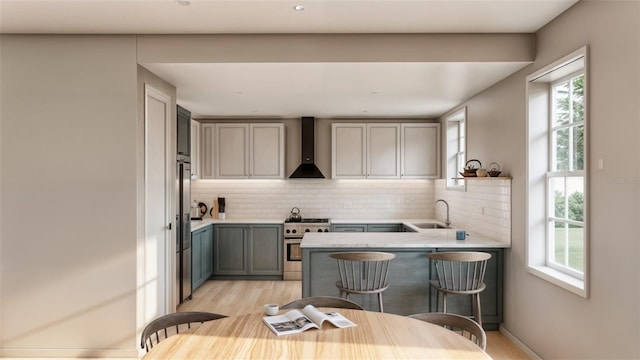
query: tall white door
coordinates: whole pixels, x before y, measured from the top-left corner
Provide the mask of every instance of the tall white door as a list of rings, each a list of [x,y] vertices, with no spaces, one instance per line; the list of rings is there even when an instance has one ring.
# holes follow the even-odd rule
[[[171,194],[173,183],[174,168],[171,162],[171,122],[170,97],[146,85],[145,90],[145,202],[144,279],[144,321],[147,323],[158,316],[175,310],[175,275],[175,246],[172,240],[172,232],[167,225],[173,222],[171,208]]]

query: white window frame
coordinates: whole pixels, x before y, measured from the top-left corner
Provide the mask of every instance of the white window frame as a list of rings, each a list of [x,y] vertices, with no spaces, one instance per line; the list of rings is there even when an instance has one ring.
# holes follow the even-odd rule
[[[553,221],[557,221],[567,225],[576,225],[585,228],[585,221],[574,221],[567,218],[559,218],[555,216],[555,204],[551,204],[551,191],[548,186],[547,193],[549,206],[547,208],[548,233],[547,246],[547,266],[581,280],[584,280],[584,274],[569,267],[551,261],[551,257],[555,250],[555,245],[551,240],[551,232],[554,231],[550,224]],[[549,163],[550,167],[547,173],[547,187],[551,178],[561,178],[565,180],[565,210],[568,210],[568,200],[570,195],[566,190],[566,183],[569,178],[579,177],[583,179],[583,184],[586,183],[586,174],[584,170],[575,170],[573,167],[573,146],[569,146],[568,151],[569,169],[565,171],[555,170],[557,158],[553,156],[554,152],[554,142],[549,140]],[[550,106],[549,128],[548,135],[550,139],[553,139],[553,134],[559,130],[570,129],[581,125],[586,130],[586,118],[579,122],[570,121],[568,124],[556,125],[553,123],[556,114],[554,106]],[[553,104],[553,100],[554,89],[557,85],[574,79],[580,76],[585,76],[584,69],[567,75],[550,83],[550,104]],[[573,145],[573,132],[569,130],[569,144]],[[573,119],[573,109],[570,100],[569,119]],[[566,243],[566,262],[568,262],[569,251],[569,247]],[[584,99],[586,105],[586,96]]]
[[[589,241],[588,200],[589,196],[588,177],[589,152],[588,137],[589,80],[588,75],[588,50],[585,46],[529,75],[526,79],[527,133],[527,142],[526,157],[527,161],[526,228],[527,268],[528,272],[587,299],[589,292]],[[554,248],[551,243],[550,233],[555,216],[549,184],[550,178],[559,178],[582,177],[584,181],[584,207],[583,222],[576,222],[565,219],[557,219],[564,223],[580,225],[584,227],[583,273],[549,261]],[[554,85],[578,74],[584,73],[584,116],[582,124],[584,128],[584,158],[583,170],[575,171],[570,164],[569,171],[554,171],[552,158],[553,150],[552,136],[555,129],[576,126],[576,122],[563,125],[552,124],[552,89]],[[566,198],[570,195],[565,190]]]
[[[445,164],[446,188],[449,190],[466,190],[466,182],[458,172],[463,170],[466,162],[466,145],[467,133],[466,129],[467,113],[467,108],[464,107],[445,117],[444,126],[443,125],[444,132],[443,137],[446,141],[446,155]]]

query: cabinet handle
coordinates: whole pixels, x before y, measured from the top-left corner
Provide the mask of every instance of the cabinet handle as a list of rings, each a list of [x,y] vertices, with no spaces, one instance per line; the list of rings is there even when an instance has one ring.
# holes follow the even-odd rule
[[[167,230],[172,230],[172,223],[169,223],[167,227],[169,229]]]

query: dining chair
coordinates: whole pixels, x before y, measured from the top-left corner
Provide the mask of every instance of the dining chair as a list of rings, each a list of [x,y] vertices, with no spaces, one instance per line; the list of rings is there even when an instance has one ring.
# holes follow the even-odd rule
[[[340,298],[344,292],[346,300],[350,294],[377,294],[380,312],[384,312],[382,294],[389,286],[388,275],[390,261],[395,258],[394,254],[382,252],[338,252],[329,254],[329,256],[337,260],[340,280],[336,281],[336,285],[340,292]]]
[[[181,325],[183,329],[185,328],[191,328],[191,324],[196,323],[202,323],[209,321],[227,317],[227,316],[219,314],[207,312],[178,312],[162,316],[150,322],[144,329],[141,336],[141,348],[145,348],[147,352],[161,341],[172,335],[179,333]]]
[[[315,297],[307,297],[295,300],[284,305],[279,308],[284,309],[299,309],[303,308],[307,305],[312,305],[316,307],[324,307],[339,308],[361,310],[365,310],[360,305],[350,300],[337,297],[327,296],[317,296]]]
[[[484,278],[488,261],[491,257],[491,254],[482,252],[470,252],[461,251],[457,252],[433,252],[425,255],[433,261],[436,272],[436,280],[430,280],[430,284],[439,291],[443,293],[443,312],[447,313],[447,294],[454,294],[471,295],[472,313],[474,319],[478,324],[482,325],[480,297],[480,293],[485,289]]]
[[[422,313],[418,314],[409,315],[409,317],[442,326],[460,334],[462,336],[470,340],[480,347],[484,352],[486,349],[486,334],[482,327],[476,322],[466,317],[457,314],[443,313]]]

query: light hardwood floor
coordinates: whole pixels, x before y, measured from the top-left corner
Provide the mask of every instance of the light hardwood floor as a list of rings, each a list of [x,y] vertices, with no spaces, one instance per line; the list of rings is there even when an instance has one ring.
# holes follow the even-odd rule
[[[214,280],[207,282],[195,291],[193,299],[180,305],[178,311],[205,311],[229,315],[237,315],[255,312],[262,312],[264,303],[276,303],[282,305],[301,297],[301,283],[297,281],[228,281]],[[531,359],[504,336],[497,331],[488,331],[487,336],[487,347],[486,352],[495,360],[510,359]]]

